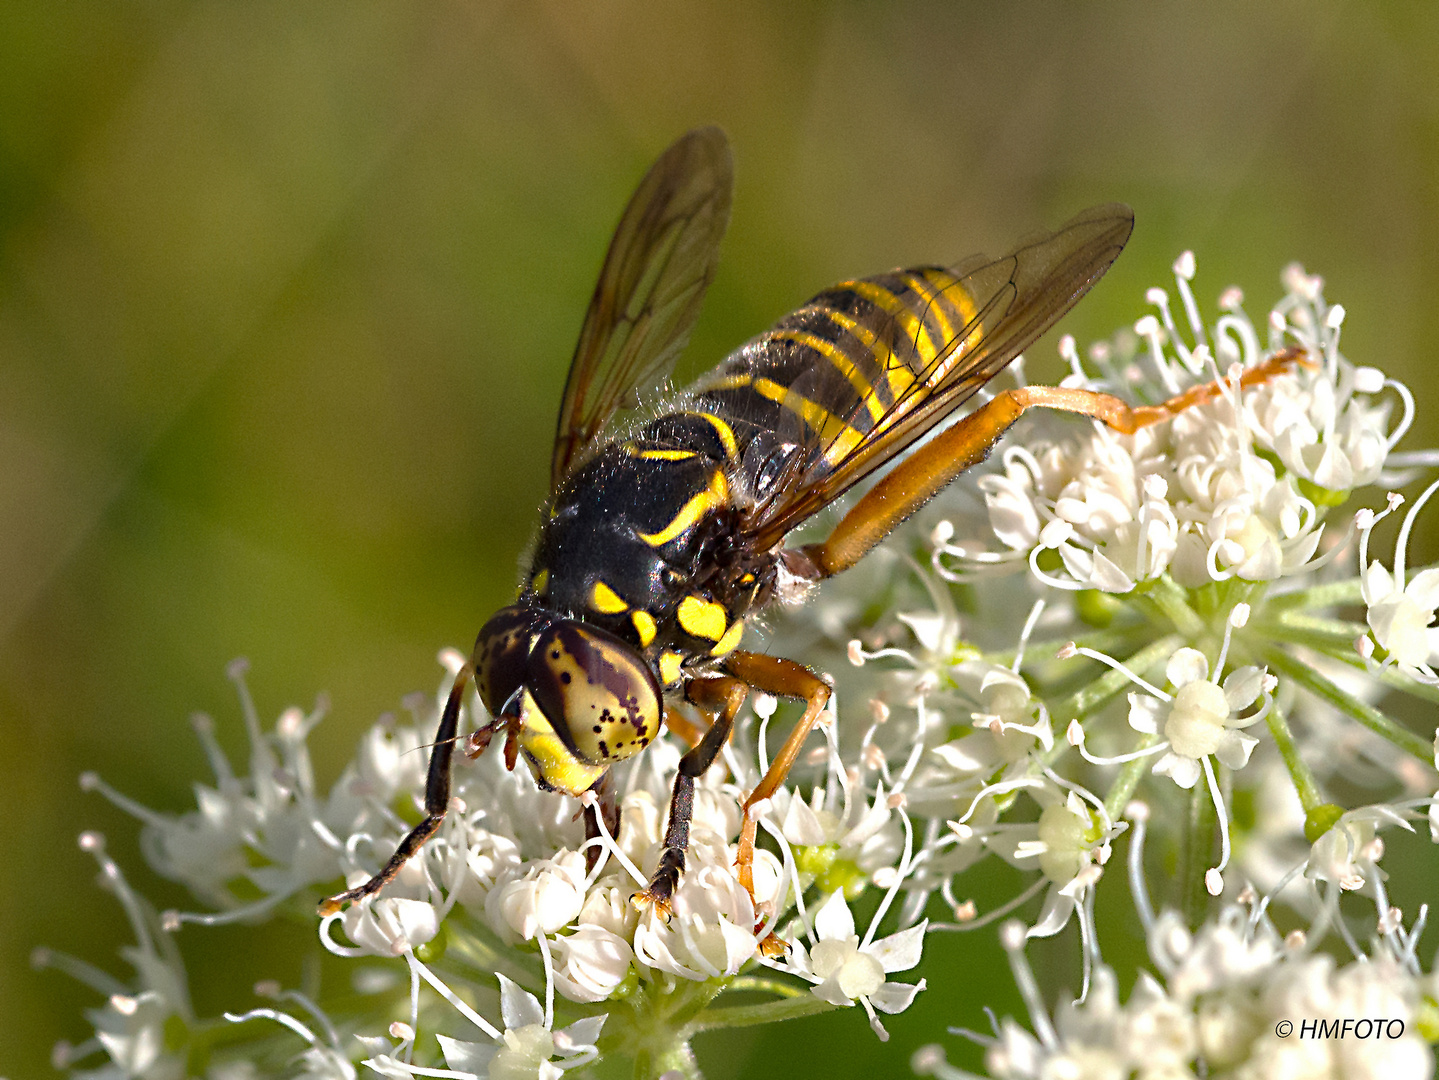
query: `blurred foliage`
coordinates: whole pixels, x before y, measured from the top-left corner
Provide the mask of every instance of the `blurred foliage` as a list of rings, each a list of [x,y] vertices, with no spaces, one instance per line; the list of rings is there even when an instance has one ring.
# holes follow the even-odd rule
[[[736,147],[739,180],[731,236],[689,363],[701,368],[833,279],[990,250],[1097,201],[1130,201],[1139,221],[1129,252],[1065,326],[1085,341],[1131,319],[1182,248],[1198,251],[1202,299],[1237,281],[1258,311],[1278,295],[1278,269],[1295,258],[1328,278],[1330,299],[1346,304],[1345,351],[1412,383],[1428,425],[1409,444],[1434,443],[1439,400],[1422,367],[1439,332],[1439,18],[1431,6],[1321,1],[1195,5],[1014,3],[523,2],[8,0],[0,12],[0,767],[8,821],[0,890],[0,1014],[8,1020],[0,1071],[37,1076],[55,1039],[83,1037],[87,994],[57,974],[27,971],[28,949],[44,942],[113,967],[124,924],[73,840],[80,828],[102,828],[141,886],[165,904],[179,899],[142,872],[131,825],[96,797],[77,798],[76,774],[92,767],[148,804],[179,811],[206,767],[186,721],[197,708],[217,716],[222,742],[242,753],[242,732],[225,662],[247,654],[262,714],[328,692],[333,711],[312,741],[327,780],[374,716],[436,682],[439,647],[462,646],[509,593],[544,482],[559,387],[608,234],[643,167],[680,131],[706,121],[725,125]],[[709,1059],[714,1077],[780,1070],[841,1076],[903,1071],[906,1053],[953,1023],[983,1027],[975,1001],[995,990],[946,972],[1005,969],[991,935],[935,943],[929,990],[881,1049],[855,1014],[747,1037]],[[269,956],[234,953],[229,934],[185,930],[201,1010],[245,1004],[215,993],[252,977],[298,981],[294,941]],[[1031,376],[1053,378],[1059,366],[1049,345],[1031,353]],[[1071,950],[1048,954],[1072,982]]]

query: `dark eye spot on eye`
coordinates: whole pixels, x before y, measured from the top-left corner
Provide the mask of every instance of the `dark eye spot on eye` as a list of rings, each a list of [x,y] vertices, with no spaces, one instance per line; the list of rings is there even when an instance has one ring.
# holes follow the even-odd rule
[[[602,726],[597,724],[593,726],[593,732],[597,734],[601,733],[603,729]]]
[[[556,650],[551,653],[552,658],[557,660],[561,658],[562,654],[560,650]]]
[[[561,683],[568,685],[572,680],[572,675],[568,672],[562,672],[560,675]]]

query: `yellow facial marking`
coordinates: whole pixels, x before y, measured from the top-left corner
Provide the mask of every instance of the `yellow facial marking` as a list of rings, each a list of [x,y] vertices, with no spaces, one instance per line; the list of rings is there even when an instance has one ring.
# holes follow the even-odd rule
[[[743,634],[744,625],[743,620],[737,620],[725,632],[711,651],[711,655],[718,656],[723,656],[734,650],[739,644]]]
[[[642,611],[634,611],[631,615],[631,619],[639,637],[642,648],[647,648],[654,640],[656,633],[656,622],[648,612]]]
[[[649,449],[639,451],[637,456],[642,459],[650,460],[679,461],[688,460],[698,456],[697,452],[677,449]]]
[[[628,604],[620,597],[602,580],[597,580],[593,586],[591,592],[590,603],[593,610],[603,614],[616,614],[628,610]]]
[[[847,457],[863,439],[863,434],[838,418],[828,410],[797,393],[767,378],[754,380],[754,389],[763,396],[800,416],[822,441],[830,444],[824,455],[831,465],[836,465]]]
[[[663,685],[669,686],[679,681],[683,656],[678,653],[667,651],[661,655],[659,662],[661,681]]]
[[[710,413],[704,412],[696,412],[691,414],[701,417],[712,426],[724,447],[727,458],[733,460],[738,459],[738,452],[737,441],[732,428],[726,421]],[[744,376],[747,384],[749,376]]]
[[[608,765],[589,765],[579,760],[557,735],[548,719],[527,691],[521,702],[521,728],[519,736],[520,749],[537,781],[549,788],[577,796],[590,787],[607,769]]]
[[[688,500],[673,520],[659,532],[638,534],[641,539],[652,546],[659,547],[679,537],[708,513],[723,506],[729,499],[729,487],[723,471],[716,469],[711,474],[709,486]]]
[[[681,628],[694,637],[717,641],[724,636],[729,621],[725,608],[717,603],[693,595],[684,597],[679,606],[677,616]]]

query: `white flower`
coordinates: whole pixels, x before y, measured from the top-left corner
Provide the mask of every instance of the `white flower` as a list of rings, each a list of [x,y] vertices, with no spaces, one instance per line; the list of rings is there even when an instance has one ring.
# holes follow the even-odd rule
[[[718,849],[692,845],[687,857],[688,865],[674,896],[672,917],[667,922],[652,908],[641,917],[633,936],[634,955],[641,965],[694,981],[732,975],[755,956],[760,939],[754,932],[756,918],[755,905],[732,871],[733,855],[728,848]],[[756,851],[757,864],[770,862],[770,871],[756,874],[756,883],[765,878],[776,882],[780,877],[768,852]]]
[[[449,1069],[490,1080],[558,1080],[564,1072],[587,1064],[597,1057],[596,1041],[606,1020],[606,1015],[586,1017],[563,1029],[552,1031],[538,999],[502,974],[496,974],[501,988],[501,1009],[505,1029],[497,1044],[466,1042],[442,1035],[437,1035]]]
[[[1378,864],[1384,852],[1384,844],[1378,833],[1379,828],[1392,825],[1413,833],[1413,828],[1400,812],[1385,805],[1374,805],[1347,811],[1312,844],[1306,867],[1306,876],[1314,880],[1330,882],[1345,890],[1359,890],[1372,881],[1380,884],[1388,878]]]
[[[359,948],[375,955],[398,956],[433,939],[439,931],[440,915],[436,905],[416,899],[391,896],[382,896],[357,904],[352,904],[341,914],[328,918],[341,920],[346,936]],[[358,876],[353,884],[362,884],[366,878]]]
[[[1075,790],[1062,790],[1049,783],[1024,789],[1042,808],[1037,823],[996,827],[985,834],[984,843],[1011,864],[1028,870],[1037,866],[1049,884],[1040,917],[1027,934],[1034,937],[1052,936],[1060,931],[1090,893],[1110,855],[1112,838],[1118,831],[1094,810],[1101,802],[1091,794],[1089,803]],[[1086,922],[1082,933],[1090,933]]]
[[[874,927],[862,942],[843,894],[836,891],[814,915],[814,930],[818,940],[806,951],[803,941],[797,940],[785,968],[813,982],[812,993],[832,1005],[851,1006],[858,1000],[869,1014],[873,1028],[882,1040],[889,1037],[875,1015],[875,1010],[892,1014],[905,1010],[926,984],[922,978],[918,984],[888,983],[885,977],[890,973],[909,970],[919,963],[926,922],[877,940],[870,940]]]
[[[500,881],[489,892],[485,901],[486,914],[493,929],[503,936],[527,940],[543,934],[552,934],[576,920],[584,904],[586,871],[584,855],[577,851],[562,851],[553,858],[538,860],[529,864],[521,877]]]
[[[1226,580],[1267,581],[1294,575],[1310,565],[1321,539],[1323,509],[1339,503],[1348,489],[1377,480],[1392,449],[1412,421],[1414,401],[1406,388],[1371,368],[1356,368],[1337,352],[1342,309],[1325,305],[1318,281],[1292,267],[1284,276],[1289,292],[1269,315],[1267,349],[1233,289],[1220,299],[1224,313],[1212,328],[1202,325],[1190,285],[1191,255],[1176,263],[1176,279],[1188,320],[1187,334],[1175,321],[1164,290],[1150,290],[1160,316],[1147,316],[1134,326],[1138,335],[1094,351],[1106,375],[1094,379],[1084,372],[1070,342],[1065,353],[1074,374],[1064,384],[1161,400],[1217,379],[1223,383],[1216,399],[1184,408],[1171,420],[1123,437],[1100,425],[1083,437],[1054,442],[1041,437],[1007,445],[1000,456],[1003,471],[980,478],[993,536],[1003,549],[995,553],[979,542],[943,543],[943,551],[968,575],[1027,562],[1038,580],[1050,586],[1125,594],[1167,572],[1186,589]],[[1267,369],[1258,384],[1240,390],[1240,380],[1275,357],[1289,358],[1290,372]],[[1405,407],[1402,418],[1390,430],[1390,405],[1372,399],[1389,388]],[[1132,341],[1147,342],[1148,355],[1135,355]]]
[[[120,951],[136,972],[133,983],[127,984],[94,967],[42,948],[32,954],[33,967],[64,969],[104,997],[104,1006],[88,1010],[86,1016],[95,1029],[95,1038],[78,1048],[57,1047],[56,1067],[65,1067],[86,1055],[102,1050],[111,1059],[108,1067],[84,1073],[101,1080],[164,1080],[185,1074],[185,1055],[166,1036],[173,1029],[184,1030],[194,1019],[188,997],[185,973],[170,943],[164,940],[152,910],[132,891],[116,863],[107,854],[102,836],[88,831],[80,836],[80,847],[97,859],[105,887],[114,894],[128,917],[136,942]]]
[[[557,989],[568,999],[578,1002],[596,1002],[608,998],[630,972],[635,955],[629,942],[617,934],[601,927],[582,923],[573,934],[556,936],[551,944],[556,960],[555,980]]]
[[[1258,740],[1242,733],[1244,729],[1263,719],[1268,706],[1244,715],[1266,693],[1266,672],[1253,666],[1236,669],[1220,684],[1209,680],[1208,659],[1196,649],[1185,647],[1176,651],[1166,666],[1166,677],[1176,688],[1166,707],[1152,696],[1131,694],[1130,726],[1145,734],[1162,733],[1170,749],[1154,766],[1154,773],[1168,776],[1182,788],[1192,788],[1201,775],[1201,760],[1212,754],[1231,770],[1243,768]]]
[[[1362,596],[1371,633],[1358,641],[1361,654],[1372,669],[1393,664],[1404,674],[1431,685],[1439,685],[1439,675],[1434,666],[1439,655],[1439,627],[1434,626],[1439,602],[1439,568],[1426,569],[1406,579],[1406,550],[1410,532],[1421,508],[1439,487],[1438,481],[1428,486],[1406,514],[1396,542],[1393,573],[1379,562],[1368,560],[1368,544],[1373,526],[1402,504],[1402,498],[1391,494],[1388,508],[1377,514],[1363,509],[1355,516],[1361,534],[1360,561]],[[1384,651],[1382,664],[1373,660],[1375,646]]]

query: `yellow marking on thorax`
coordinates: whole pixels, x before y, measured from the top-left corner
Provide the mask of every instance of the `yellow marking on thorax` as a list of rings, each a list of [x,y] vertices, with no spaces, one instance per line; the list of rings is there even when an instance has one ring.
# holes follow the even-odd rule
[[[718,642],[725,634],[728,622],[728,616],[724,607],[718,603],[690,594],[682,600],[678,608],[677,617],[680,627],[691,636]]]
[[[669,686],[679,681],[683,659],[681,654],[671,651],[666,651],[660,656],[659,666],[662,685]]]
[[[824,455],[833,467],[850,454],[863,438],[863,434],[840,419],[828,410],[799,394],[767,378],[754,380],[754,389],[764,397],[797,414],[825,442],[832,442]]]
[[[879,420],[885,412],[885,406],[878,398],[871,383],[836,344],[810,332],[795,330],[774,332],[771,336],[773,340],[790,340],[809,347],[825,356],[846,378],[859,394],[874,420]]]
[[[683,461],[699,456],[697,452],[693,451],[676,449],[650,449],[638,451],[637,456],[642,459],[651,460],[676,461]]]
[[[548,583],[549,577],[549,570],[545,568],[539,571],[531,578],[529,588],[536,593],[542,593]]]
[[[914,345],[924,365],[928,366],[932,362],[938,351],[925,325],[896,294],[872,281],[857,280],[843,283],[840,287],[848,288],[894,316]]]
[[[631,619],[640,640],[641,647],[646,648],[652,643],[656,635],[656,623],[654,619],[648,612],[638,610],[631,613]]]
[[[738,450],[737,441],[732,428],[728,423],[716,415],[707,412],[698,411],[687,414],[700,417],[707,421],[714,429],[724,448],[727,458],[732,461],[738,459]],[[749,376],[743,376],[745,381],[742,385],[748,385]]]
[[[739,644],[743,634],[744,626],[743,620],[736,620],[726,631],[711,650],[711,656],[723,656],[734,650]]]
[[[873,333],[855,319],[838,310],[826,309],[828,316],[856,338],[882,366],[885,372],[893,398],[897,402],[916,381],[915,376],[908,366],[894,354],[888,346],[879,345]]]
[[[666,527],[655,533],[639,533],[639,538],[654,547],[662,546],[680,536],[708,513],[725,505],[730,497],[728,483],[722,470],[714,469],[708,487],[690,498]]]
[[[602,580],[597,580],[594,584],[591,591],[590,603],[593,610],[603,614],[616,614],[628,610],[628,604],[620,597]]]

